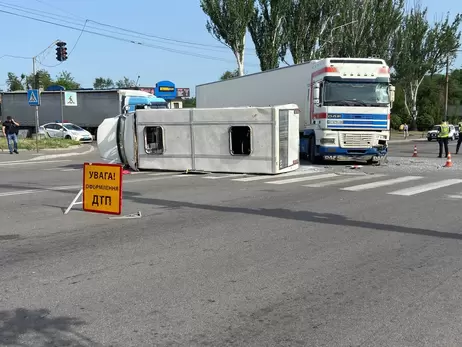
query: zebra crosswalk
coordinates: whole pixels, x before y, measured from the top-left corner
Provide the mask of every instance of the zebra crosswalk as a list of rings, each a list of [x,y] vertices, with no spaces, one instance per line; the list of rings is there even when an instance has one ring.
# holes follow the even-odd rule
[[[411,175],[396,177],[396,174],[390,175],[383,173],[372,174],[358,173],[340,173],[317,170],[298,170],[292,172],[276,175],[222,174],[218,173],[202,174],[187,174],[180,172],[141,172],[131,173],[146,176],[155,176],[161,179],[175,179],[177,178],[188,179],[208,180],[217,184],[226,181],[251,187],[263,185],[284,186],[295,185],[299,187],[307,189],[312,188],[333,188],[344,192],[359,193],[364,191],[381,190],[382,193],[393,196],[408,197],[430,192],[441,191],[441,189],[460,185],[461,193],[459,194],[449,190],[446,194],[443,193],[445,198],[454,199],[462,199],[462,179],[454,178],[440,179],[437,177],[430,177]],[[62,168],[60,171],[64,172],[75,171],[81,171],[81,168]]]

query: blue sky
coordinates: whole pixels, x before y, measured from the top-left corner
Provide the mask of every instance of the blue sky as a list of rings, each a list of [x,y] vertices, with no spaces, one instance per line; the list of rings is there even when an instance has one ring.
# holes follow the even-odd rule
[[[83,87],[91,87],[95,77],[109,77],[116,80],[126,76],[134,80],[140,76],[139,82],[140,86],[154,86],[158,80],[171,80],[179,87],[190,87],[193,94],[195,85],[217,80],[224,71],[236,69],[236,64],[232,52],[212,37],[205,28],[207,18],[199,6],[199,0],[140,0],[129,2],[114,0],[0,0],[0,10],[11,12],[81,29],[74,30],[11,15],[0,12],[0,21],[3,31],[0,56],[7,55],[24,56],[29,57],[37,54],[57,39],[67,42],[68,52],[76,45],[66,62],[57,66],[54,47],[40,57],[38,68],[47,69],[53,77],[63,70],[68,70]],[[0,89],[6,89],[5,82],[8,72],[13,72],[17,74],[33,72],[31,60],[5,57],[0,60]],[[426,0],[421,3],[429,8],[429,18],[440,17],[449,11],[453,12],[462,9],[456,0],[441,0],[437,2]],[[86,19],[150,35],[150,37],[124,31],[87,21],[85,29],[124,39],[146,43],[144,46],[84,32],[80,35]],[[246,73],[259,72],[259,66],[252,42],[248,36],[245,63]],[[462,66],[462,58],[458,58],[455,67]],[[177,41],[195,43],[203,46],[182,43]],[[188,52],[202,57],[187,55]],[[165,38],[156,38],[151,35]]]

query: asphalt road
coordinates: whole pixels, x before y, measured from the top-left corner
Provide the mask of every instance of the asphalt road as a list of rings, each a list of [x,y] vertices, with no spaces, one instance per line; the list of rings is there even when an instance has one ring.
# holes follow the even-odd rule
[[[79,190],[82,162],[96,160],[95,155],[45,163],[22,162],[0,163],[0,325],[0,346],[121,346],[394,346],[462,346],[461,254],[460,207],[462,180],[457,170],[397,172],[390,167],[372,167],[362,170],[352,170],[343,166],[304,167],[297,175],[269,177],[211,174],[205,176],[168,173],[145,173],[124,176],[123,216],[140,211],[143,217],[136,219],[109,219],[107,215],[85,213],[78,207],[64,217],[63,211]]]
[[[429,142],[426,140],[422,141],[415,141],[399,143],[391,143],[389,149],[389,155],[399,157],[408,157],[413,154],[414,145],[416,145],[418,154],[421,157],[433,158],[437,157],[439,149],[439,145],[437,141],[433,141]],[[449,141],[449,152],[454,155],[456,151],[457,140],[453,141]],[[444,148],[443,150],[443,156],[444,154]],[[458,155],[462,155],[462,153]]]

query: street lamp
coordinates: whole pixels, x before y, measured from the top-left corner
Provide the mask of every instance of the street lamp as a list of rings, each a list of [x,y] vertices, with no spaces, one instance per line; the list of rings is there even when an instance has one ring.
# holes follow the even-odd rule
[[[333,31],[340,28],[353,24],[359,21],[357,20],[355,20],[350,22],[339,26],[335,27],[330,30],[330,45],[331,43],[330,55],[332,58],[333,54]]]
[[[458,52],[462,52],[462,50],[458,50],[456,49],[451,51],[447,54],[446,65],[446,74],[445,79],[446,77],[445,86],[445,107],[444,120],[447,121],[448,117],[448,102],[449,82],[449,56],[451,53]]]

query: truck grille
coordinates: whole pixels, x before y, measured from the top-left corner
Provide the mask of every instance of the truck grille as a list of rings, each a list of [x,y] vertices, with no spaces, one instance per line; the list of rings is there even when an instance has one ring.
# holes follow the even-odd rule
[[[372,134],[366,134],[346,133],[342,133],[341,136],[341,144],[340,144],[342,148],[368,147],[371,147],[374,139],[374,135]]]

